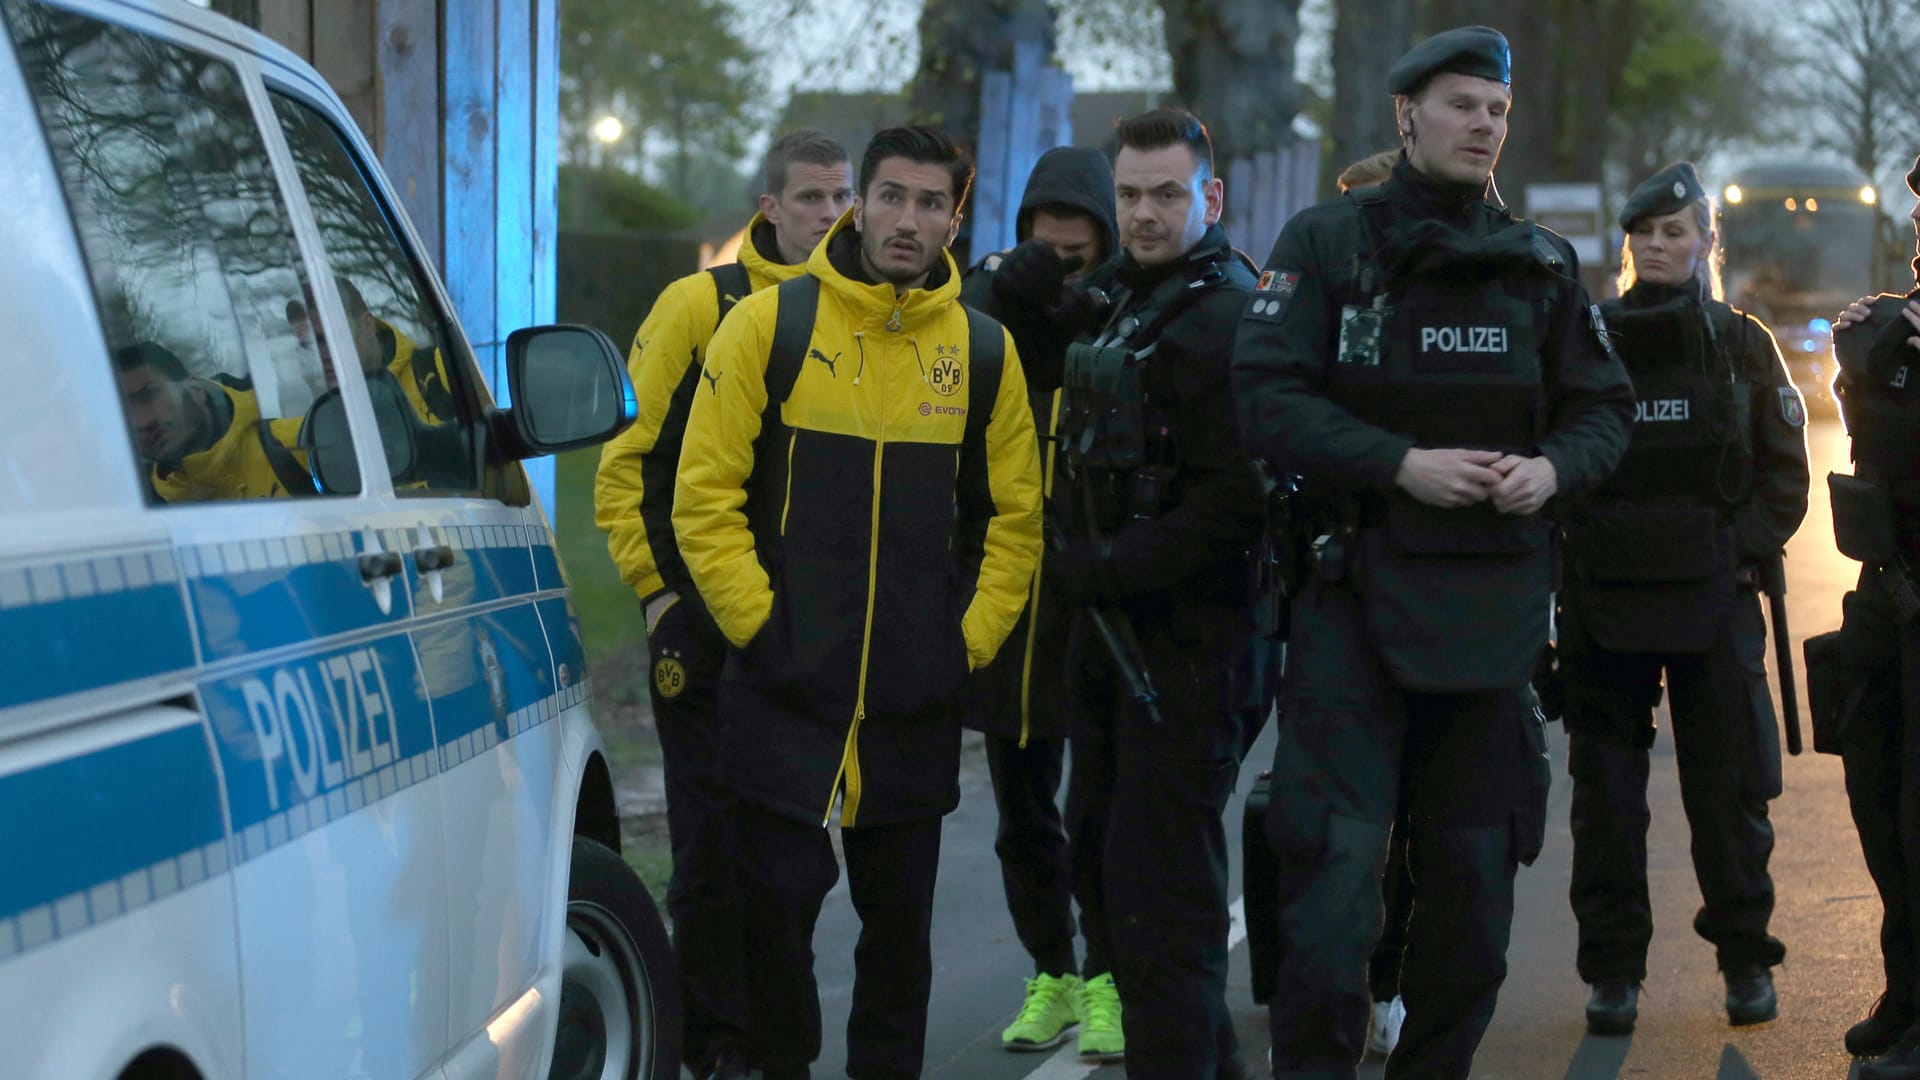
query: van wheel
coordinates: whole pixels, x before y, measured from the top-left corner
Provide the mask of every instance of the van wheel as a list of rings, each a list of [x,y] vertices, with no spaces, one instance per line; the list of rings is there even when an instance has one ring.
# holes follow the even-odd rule
[[[549,1073],[550,1080],[674,1080],[680,1070],[681,1006],[672,952],[663,924],[645,887],[620,856],[598,842],[578,837],[573,841],[555,1050]]]

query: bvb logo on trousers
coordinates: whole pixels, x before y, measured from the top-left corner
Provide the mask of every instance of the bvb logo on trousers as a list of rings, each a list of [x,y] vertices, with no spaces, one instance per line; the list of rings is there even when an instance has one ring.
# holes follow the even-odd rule
[[[678,659],[668,656],[657,661],[654,667],[653,679],[656,689],[663,698],[675,698],[685,690],[687,682],[687,672]]]

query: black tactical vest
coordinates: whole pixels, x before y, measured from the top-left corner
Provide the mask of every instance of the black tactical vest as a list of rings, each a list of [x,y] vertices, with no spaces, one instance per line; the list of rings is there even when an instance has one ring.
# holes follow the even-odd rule
[[[1357,198],[1375,250],[1373,265],[1360,271],[1356,299],[1342,307],[1340,345],[1328,369],[1327,395],[1368,423],[1411,438],[1418,448],[1486,449],[1531,455],[1545,428],[1544,380],[1540,352],[1549,314],[1551,247],[1527,224],[1509,224],[1484,238],[1459,238],[1463,257],[1391,279],[1383,266],[1385,204],[1375,195]],[[1547,638],[1554,570],[1551,523],[1539,516],[1500,515],[1488,502],[1456,510],[1431,507],[1397,491],[1364,508],[1356,571],[1371,639],[1397,685],[1421,692],[1467,692],[1517,688],[1526,685]]]
[[[1836,336],[1835,351],[1842,372],[1834,385],[1851,442],[1856,476],[1884,488],[1891,505],[1887,513],[1895,539],[1910,560],[1920,555],[1920,354],[1905,341],[1911,330],[1899,313],[1907,300],[1920,295],[1920,289],[1906,297],[1882,296],[1872,302],[1869,320]]]
[[[1622,499],[1690,498],[1728,508],[1745,500],[1750,492],[1752,473],[1750,386],[1729,356],[1735,327],[1724,305],[1703,306],[1695,297],[1685,296],[1651,307],[1629,307],[1616,300],[1601,305],[1618,353],[1631,376],[1638,400],[1632,438],[1615,473],[1597,494]]]
[[[1070,345],[1065,357],[1059,426],[1063,447],[1074,467],[1087,473],[1079,483],[1097,527],[1104,531],[1120,527],[1127,518],[1148,518],[1179,501],[1179,443],[1166,408],[1172,403],[1156,401],[1150,391],[1146,369],[1162,332],[1190,302],[1212,289],[1235,282],[1250,290],[1254,275],[1230,248],[1210,261],[1191,268],[1189,274],[1169,276],[1144,297],[1121,295],[1103,327],[1093,338]]]
[[[1690,653],[1705,650],[1715,641],[1735,598],[1736,547],[1727,512],[1750,496],[1752,471],[1750,387],[1728,355],[1734,326],[1724,305],[1704,306],[1696,296],[1684,295],[1654,306],[1634,307],[1614,301],[1602,306],[1619,355],[1632,377],[1638,401],[1632,438],[1617,471],[1580,509],[1568,526],[1569,607],[1600,647],[1621,652]]]
[[[1902,342],[1878,341],[1884,335],[1896,336],[1908,333],[1905,321],[1897,314],[1907,298],[1883,296],[1872,305],[1873,317],[1866,323],[1837,336],[1836,353],[1843,372],[1838,384],[1844,418],[1852,441],[1854,459],[1861,473],[1894,487],[1920,486],[1920,353]]]

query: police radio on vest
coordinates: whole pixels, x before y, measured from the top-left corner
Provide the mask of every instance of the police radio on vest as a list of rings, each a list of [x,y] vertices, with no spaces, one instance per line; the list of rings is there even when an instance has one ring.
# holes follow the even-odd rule
[[[1504,353],[1508,351],[1508,328],[1504,326],[1446,326],[1442,327],[1422,327],[1420,333],[1420,349],[1423,353],[1435,351],[1451,353]]]
[[[1657,399],[1641,400],[1636,403],[1635,419],[1637,423],[1660,421],[1691,421],[1691,399],[1677,398],[1675,399]]]

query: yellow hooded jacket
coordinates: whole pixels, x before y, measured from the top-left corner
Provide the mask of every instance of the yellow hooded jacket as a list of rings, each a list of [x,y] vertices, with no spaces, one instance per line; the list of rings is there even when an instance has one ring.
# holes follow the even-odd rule
[[[206,391],[226,394],[233,416],[225,432],[206,450],[186,455],[170,469],[156,464],[149,469],[153,492],[165,503],[232,500],[289,496],[261,443],[259,408],[254,393],[203,380]],[[269,430],[273,438],[292,452],[296,461],[305,466],[305,453],[295,448],[302,420],[291,417],[269,421]]]
[[[702,358],[718,324],[721,300],[714,276],[704,271],[676,280],[663,290],[633,339],[627,364],[638,404],[638,421],[603,447],[594,487],[596,525],[608,534],[608,550],[623,580],[645,601],[667,589],[685,589],[691,585],[674,538],[671,520],[675,475],[688,413],[698,384]],[[804,264],[788,265],[771,259],[765,252],[777,252],[770,221],[756,213],[738,255],[754,293],[806,272]]]
[[[786,400],[770,403],[765,379],[782,290],[764,290],[740,302],[711,340],[688,420],[671,517],[687,569],[722,632],[740,651],[723,674],[727,783],[743,797],[798,820],[831,816],[833,800],[843,794],[842,825],[911,820],[944,814],[958,803],[959,683],[996,654],[1021,612],[1041,549],[1037,443],[1023,375],[1011,337],[1000,329],[1005,359],[988,420],[968,435],[973,350],[954,263],[945,254],[924,286],[897,298],[893,286],[859,280],[858,236],[848,214],[813,252],[806,271],[820,281],[818,305],[805,357]]]

